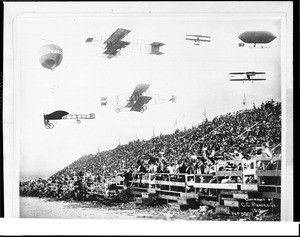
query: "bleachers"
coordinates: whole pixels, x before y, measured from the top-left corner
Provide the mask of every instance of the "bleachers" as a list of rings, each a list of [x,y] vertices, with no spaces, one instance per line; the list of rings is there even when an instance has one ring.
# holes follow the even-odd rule
[[[137,200],[145,204],[152,198],[152,201],[163,200],[167,202],[185,205],[208,205],[215,206],[233,203],[241,198],[255,194],[262,197],[280,198],[281,159],[281,103],[272,100],[261,104],[261,106],[222,115],[214,118],[210,121],[206,120],[197,126],[188,129],[178,130],[171,134],[155,136],[149,140],[136,140],[124,145],[120,145],[113,149],[83,156],[58,172],[46,180],[35,180],[28,182],[20,182],[20,190],[22,195],[36,195],[42,189],[46,196],[61,196],[75,189],[74,185],[80,177],[84,186],[90,182],[87,188],[88,196],[108,199],[114,196],[119,196],[125,182],[124,175],[137,172],[137,160],[141,161],[148,173],[137,173],[133,180],[129,181],[131,185],[130,190]],[[155,166],[161,169],[155,173],[150,172],[151,159],[154,159]],[[266,158],[267,151],[271,151],[273,157],[272,160]],[[177,172],[183,167],[180,173],[172,173],[176,166]]]
[[[138,200],[138,204],[147,203],[149,206],[149,198],[152,200],[164,200],[172,206],[180,207],[181,206],[197,207],[200,205],[206,205],[214,207],[221,212],[229,212],[230,208],[239,208],[241,201],[251,198],[263,198],[280,199],[280,185],[273,183],[265,184],[263,180],[269,177],[281,177],[281,170],[278,164],[274,170],[262,170],[261,167],[268,167],[267,163],[269,164],[275,160],[267,159],[259,160],[253,159],[242,163],[243,170],[233,171],[218,171],[214,174],[173,174],[167,173],[151,174],[137,173],[135,178],[131,181],[132,185],[132,193]],[[258,182],[254,183],[246,183],[247,176],[252,176],[257,177]],[[238,180],[231,180],[227,183],[222,182],[224,177],[242,177]]]

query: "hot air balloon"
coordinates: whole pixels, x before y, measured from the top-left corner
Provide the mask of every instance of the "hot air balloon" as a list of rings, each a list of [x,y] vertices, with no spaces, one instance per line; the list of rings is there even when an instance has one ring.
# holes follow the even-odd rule
[[[40,48],[38,53],[39,57],[39,61],[43,67],[49,69],[53,71],[56,67],[60,65],[61,62],[63,57],[63,53],[62,48],[54,44],[49,44],[45,45]]]

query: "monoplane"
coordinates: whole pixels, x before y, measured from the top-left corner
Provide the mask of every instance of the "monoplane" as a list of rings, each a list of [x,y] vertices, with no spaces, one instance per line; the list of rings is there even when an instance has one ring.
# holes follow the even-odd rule
[[[137,39],[136,42],[131,43],[133,42],[123,41],[124,37],[128,35],[131,31],[126,29],[120,28],[119,28],[103,42],[103,40],[104,36],[95,37],[91,37],[87,38],[86,43],[89,43],[104,49],[103,53],[108,59],[115,57],[120,54],[121,50],[125,48],[129,45],[131,44],[130,50],[133,51],[146,51],[150,48],[151,48],[149,53],[151,54],[160,55],[164,53],[160,51],[160,47],[164,45],[163,43],[159,42],[154,42],[146,45],[145,41],[141,42],[143,43],[138,43]],[[104,43],[105,47],[103,48],[102,44],[103,45]]]
[[[263,75],[266,73],[264,72],[232,72],[234,73],[229,73],[230,75],[230,77],[235,77],[244,75],[247,77],[245,78],[233,78],[229,80],[232,81],[252,81],[250,82],[257,81],[262,81],[267,79],[263,78],[250,78],[257,75]]]
[[[87,114],[89,115],[77,114],[69,114],[68,112],[60,110],[59,110],[52,113],[43,115],[44,119],[45,128],[48,129],[52,129],[54,126],[54,124],[49,121],[54,120],[58,120],[71,119],[75,119],[79,125],[81,123],[81,119],[95,119],[95,114],[93,113]]]
[[[194,45],[200,45],[201,42],[211,42],[210,40],[210,36],[200,35],[194,35],[186,34],[186,36],[190,37],[194,37],[192,38],[186,38],[184,39],[194,41]]]
[[[101,106],[113,105],[114,103],[116,106],[116,112],[118,113],[122,111],[134,111],[143,113],[148,107],[146,106],[149,105],[153,105],[160,104],[168,102],[172,102],[172,103],[176,102],[176,95],[168,96],[156,94],[151,94],[149,90],[147,89],[151,86],[149,84],[141,83],[142,84],[138,84],[130,96],[125,99],[125,100],[121,98],[121,95],[116,97],[101,97]]]

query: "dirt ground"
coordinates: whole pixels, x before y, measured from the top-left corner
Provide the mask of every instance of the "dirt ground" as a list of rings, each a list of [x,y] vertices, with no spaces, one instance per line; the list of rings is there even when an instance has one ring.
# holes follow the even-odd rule
[[[179,210],[172,208],[167,205],[152,207],[146,207],[137,205],[133,203],[119,203],[109,207],[97,202],[67,201],[58,201],[54,199],[46,198],[24,197],[20,197],[20,218],[44,218],[67,219],[113,219],[126,220],[139,219],[172,220],[216,220],[245,221],[279,221],[279,215],[257,216],[245,216],[241,217],[231,216],[217,215],[214,210],[207,207],[200,207],[199,209]]]

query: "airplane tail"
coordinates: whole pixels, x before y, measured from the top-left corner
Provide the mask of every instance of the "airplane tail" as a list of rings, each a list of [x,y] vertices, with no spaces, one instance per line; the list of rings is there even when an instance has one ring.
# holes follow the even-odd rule
[[[176,95],[172,95],[171,99],[169,100],[173,103],[175,103],[177,100],[177,96]]]
[[[101,97],[101,106],[106,106],[107,104],[107,97]]]
[[[160,51],[160,47],[164,45],[165,45],[165,44],[158,42],[154,42],[150,44],[151,46],[151,50],[150,54],[160,55],[164,53]]]

